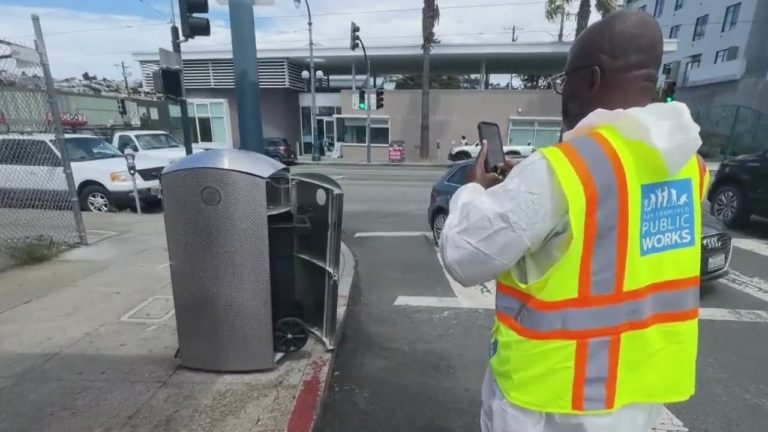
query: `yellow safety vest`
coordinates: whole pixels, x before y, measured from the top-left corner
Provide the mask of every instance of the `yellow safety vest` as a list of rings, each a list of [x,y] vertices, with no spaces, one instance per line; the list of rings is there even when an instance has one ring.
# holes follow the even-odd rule
[[[609,412],[631,403],[663,403],[687,400],[694,392],[698,329],[701,240],[701,202],[707,182],[707,167],[695,156],[677,173],[670,175],[658,151],[643,142],[628,140],[610,127],[600,127],[588,135],[540,150],[551,166],[567,198],[571,238],[561,259],[540,279],[528,285],[517,282],[509,271],[497,278],[496,318],[491,349],[490,367],[501,391],[510,402],[532,410],[561,413]]]

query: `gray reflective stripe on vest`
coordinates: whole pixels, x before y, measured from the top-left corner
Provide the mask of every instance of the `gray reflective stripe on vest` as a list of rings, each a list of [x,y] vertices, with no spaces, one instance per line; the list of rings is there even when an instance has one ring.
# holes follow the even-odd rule
[[[584,385],[584,397],[583,406],[585,410],[602,410],[606,408],[607,389],[605,385],[608,377],[609,363],[609,353],[610,337],[603,337],[601,338],[593,338],[588,341],[586,371]]]
[[[699,306],[699,287],[696,283],[690,287],[654,293],[642,298],[606,306],[578,307],[565,308],[554,311],[546,311],[530,308],[523,302],[513,297],[504,294],[497,288],[496,309],[516,321],[521,327],[540,332],[567,331],[579,331],[592,330],[629,324],[647,320],[658,314],[688,311]]]
[[[607,295],[613,292],[618,260],[616,248],[617,244],[618,206],[618,186],[609,160],[597,142],[589,136],[584,136],[573,139],[570,143],[576,149],[586,165],[596,188],[597,200],[596,217],[596,237],[593,245],[595,250],[582,252],[591,255],[592,259],[591,264],[590,293],[594,296]],[[586,214],[587,218],[594,216]]]

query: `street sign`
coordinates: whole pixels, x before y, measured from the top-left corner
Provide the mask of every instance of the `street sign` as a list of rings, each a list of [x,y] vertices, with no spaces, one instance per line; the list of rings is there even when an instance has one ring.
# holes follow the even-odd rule
[[[167,68],[182,69],[182,62],[180,53],[176,53],[166,49],[159,48],[159,64],[161,68]]]
[[[252,0],[253,5],[256,6],[274,6],[275,4],[275,0]],[[216,0],[217,3],[221,5],[225,5],[225,6],[229,4],[229,0]]]

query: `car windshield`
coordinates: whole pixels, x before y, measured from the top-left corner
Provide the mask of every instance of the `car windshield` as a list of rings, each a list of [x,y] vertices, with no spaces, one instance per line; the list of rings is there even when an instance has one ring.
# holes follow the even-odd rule
[[[98,137],[72,137],[63,139],[66,143],[70,159],[75,162],[120,157],[124,157],[115,147]]]
[[[135,136],[142,150],[148,150],[163,149],[181,147],[181,145],[175,138],[168,134],[164,133],[159,133],[157,134],[143,134]]]

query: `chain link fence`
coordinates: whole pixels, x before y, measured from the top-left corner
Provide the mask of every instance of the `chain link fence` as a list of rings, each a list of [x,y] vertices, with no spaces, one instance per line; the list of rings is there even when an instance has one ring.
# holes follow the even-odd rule
[[[84,242],[85,236],[78,209],[74,208],[64,169],[66,164],[56,137],[56,129],[60,130],[58,111],[51,103],[46,85],[45,57],[40,55],[37,49],[20,43],[0,38],[0,271],[14,265],[35,263],[49,259],[62,250]]]
[[[734,156],[755,153],[765,150],[768,139],[768,115],[752,108],[736,105],[723,105],[719,106],[702,108],[692,112],[694,119],[700,125],[703,144],[700,152],[705,159],[712,160],[722,160]]]

